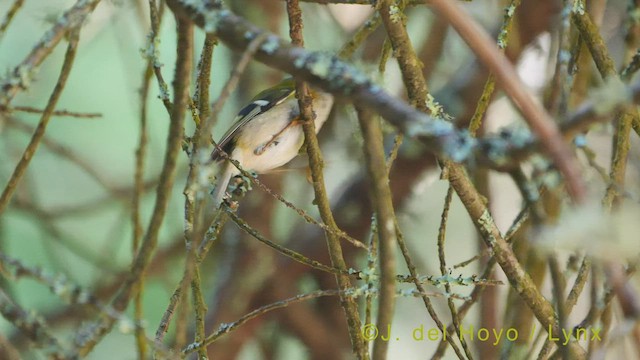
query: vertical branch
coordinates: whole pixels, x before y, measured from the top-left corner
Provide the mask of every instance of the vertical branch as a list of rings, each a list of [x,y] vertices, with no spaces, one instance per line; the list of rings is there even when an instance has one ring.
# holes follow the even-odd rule
[[[296,95],[298,99],[307,153],[309,160],[316,203],[324,223],[334,230],[338,229],[332,214],[324,180],[323,169],[323,161],[316,135],[314,116],[311,106],[312,102],[305,84],[301,82],[296,82]],[[349,276],[342,274],[336,274],[336,278],[340,292],[341,304],[345,312],[351,341],[354,354],[360,359],[368,359],[367,349],[360,334],[361,323],[359,317],[357,304],[354,298],[344,292],[351,287]],[[287,0],[287,11],[289,16],[290,34],[294,45],[302,47],[304,43],[302,35],[302,18],[298,0]],[[333,230],[325,233],[329,253],[332,265],[341,270],[347,270],[339,238]]]
[[[170,300],[169,308],[165,313],[156,332],[155,340],[157,343],[161,342],[172,319],[176,307],[178,307],[177,313],[175,346],[179,348],[187,343],[189,303],[182,296],[188,296],[187,292],[189,283],[193,279],[192,275],[196,266],[194,259],[197,245],[194,241],[196,237],[194,231],[197,227],[196,218],[196,205],[198,201],[198,192],[202,191],[197,182],[200,170],[198,153],[200,144],[202,122],[200,120],[197,102],[189,98],[189,106],[195,126],[194,134],[191,138],[191,148],[188,152],[189,160],[189,171],[183,193],[185,197],[184,210],[184,240],[186,251],[185,261],[182,279],[178,284]],[[184,43],[185,47],[182,51],[190,51],[189,59],[193,54],[193,25],[189,22],[178,22],[178,39]],[[199,63],[199,76],[202,71],[201,64],[206,61],[202,59]],[[194,292],[200,289],[198,284],[191,287]],[[202,56],[208,56],[209,52],[203,49]],[[201,309],[195,309],[196,314],[205,310]],[[202,352],[206,359],[206,348]],[[197,89],[197,96],[200,96],[200,89]],[[200,83],[201,79],[196,80]],[[198,328],[200,324],[195,327]]]
[[[191,285],[193,306],[195,314],[195,334],[194,341],[197,342],[203,341],[206,335],[205,332],[205,322],[207,307],[202,290],[201,285],[200,267],[194,264],[193,267]],[[208,359],[206,348],[198,349],[198,359]]]
[[[503,270],[511,285],[534,313],[537,318],[547,331],[551,330],[555,333],[560,333],[560,328],[553,307],[542,295],[529,276],[524,270],[513,253],[509,245],[499,232],[487,207],[462,168],[456,167],[449,167],[449,179],[451,183],[474,222],[476,228],[480,231],[487,246],[492,249],[496,260]],[[570,341],[567,345],[574,359],[584,358],[584,351],[576,341]]]
[[[487,110],[493,96],[495,89],[495,75],[491,72],[485,84],[483,91],[469,125],[469,130],[472,135],[475,135],[481,126],[483,117]],[[512,0],[506,9],[503,23],[501,27],[497,44],[500,51],[503,53],[508,44],[515,13],[520,4],[521,0]]]
[[[169,90],[161,70],[162,63],[159,61],[158,56],[159,56],[157,47],[159,43],[158,34],[159,34],[160,24],[164,7],[164,2],[161,3],[160,8],[158,6],[156,0],[149,0],[149,5],[151,30],[147,52],[146,54],[153,66],[153,70],[157,80],[159,88],[160,98],[169,114],[171,114],[171,110],[172,104],[171,105]]]
[[[192,155],[201,147],[205,146],[209,137],[204,135],[209,134],[223,105],[237,83],[240,76],[243,72],[260,44],[264,41],[265,36],[258,36],[249,46],[234,69],[231,76],[223,88],[219,97],[213,104],[210,111],[208,107],[208,90],[204,90],[208,81],[202,78],[210,73],[213,39],[205,39],[201,60],[199,65],[197,97],[201,115],[196,127],[197,132],[192,139],[192,153],[190,157],[190,172],[187,179],[187,185],[184,191],[185,197],[185,241],[188,249],[183,276],[170,298],[169,303],[162,317],[155,334],[155,342],[161,342],[166,334],[176,309],[180,303],[190,276],[196,315],[196,338],[204,334],[204,314],[206,310],[206,304],[201,293],[199,266],[221,231],[228,218],[226,212],[220,211],[216,212],[209,223],[195,224],[195,210],[191,210],[193,202],[196,196],[195,191],[198,187],[194,171],[198,158]],[[198,348],[199,354],[206,356],[206,348]],[[193,244],[192,239],[201,239],[200,244]],[[193,267],[193,272],[189,269],[190,263]],[[197,253],[193,252],[197,246]]]
[[[388,35],[400,67],[404,84],[407,90],[411,105],[427,113],[426,101],[428,92],[428,89],[422,73],[421,63],[416,55],[408,34],[404,25],[405,20],[403,11],[405,7],[400,7],[392,0],[381,0],[379,7],[379,11],[384,25]]]
[[[177,50],[177,57],[173,84],[174,90],[174,105],[171,110],[171,121],[169,127],[165,157],[158,184],[156,200],[148,227],[139,250],[134,260],[129,273],[112,303],[113,308],[117,311],[123,311],[127,306],[134,292],[136,285],[141,279],[152,258],[152,254],[157,246],[159,232],[169,203],[176,174],[177,160],[180,153],[183,136],[183,125],[185,117],[185,111],[189,98],[188,93],[192,58],[192,44],[189,38],[183,38],[184,31],[178,31]],[[76,343],[78,355],[84,356],[90,352],[97,343],[113,326],[115,320],[108,318],[103,318],[93,325],[91,334],[80,343]],[[184,20],[177,19],[179,28],[189,27]]]
[[[141,99],[140,120],[138,146],[136,150],[135,157],[134,183],[132,201],[132,211],[131,215],[133,231],[132,238],[132,251],[135,257],[139,247],[141,239],[144,233],[140,213],[140,202],[144,189],[144,172],[147,142],[147,136],[148,96],[153,69],[151,61],[147,59],[147,65],[144,73],[140,98]],[[143,294],[144,282],[141,280],[136,291],[136,295],[134,301],[134,320],[140,322],[143,317]],[[142,360],[147,358],[147,351],[146,336],[143,327],[137,327],[135,331],[136,337],[136,343],[138,350],[138,358]]]
[[[447,190],[440,225],[438,232],[438,255],[440,266],[441,275],[443,276],[447,275],[448,271],[446,263],[445,251],[446,229],[449,211],[453,195],[453,187],[450,185]],[[473,359],[473,356],[465,339],[460,330],[460,320],[454,303],[452,297],[447,297],[447,303],[451,313],[453,325],[463,348],[468,359]],[[451,294],[451,286],[449,282],[444,282],[446,294]]]
[[[606,211],[611,211],[618,203],[620,199],[619,191],[624,189],[627,161],[630,148],[630,133],[634,123],[638,123],[639,116],[636,107],[632,106],[621,112],[616,118],[617,124],[613,139],[613,151],[609,176],[611,181],[608,185],[602,203]],[[575,11],[572,17],[587,45],[594,61],[602,77],[606,79],[617,77],[615,64],[608,52],[604,40],[600,35],[597,27],[586,13]],[[619,296],[624,297],[626,293],[635,295],[635,291],[622,278],[608,279],[616,286],[612,287]],[[607,274],[620,274],[619,264],[610,263],[606,265]],[[624,315],[629,316],[629,312]]]
[[[207,34],[202,49],[197,72],[197,84],[193,102],[197,109],[196,123],[194,134],[191,139],[191,146],[189,172],[184,190],[185,200],[185,243],[188,251],[185,264],[185,279],[191,277],[191,286],[195,316],[195,342],[203,341],[205,334],[205,324],[206,304],[202,293],[199,266],[195,264],[195,255],[198,244],[193,242],[201,237],[194,238],[194,229],[201,227],[197,220],[201,218],[196,214],[202,210],[203,202],[198,200],[202,197],[203,190],[198,180],[201,175],[199,151],[206,138],[205,133],[202,132],[203,126],[201,119],[208,117],[210,113],[209,106],[209,90],[213,50],[215,43],[214,35]],[[198,358],[207,359],[206,347],[198,350]],[[180,348],[183,344],[177,344]]]
[[[139,250],[141,240],[144,234],[143,226],[140,217],[140,202],[144,188],[144,173],[147,144],[148,97],[151,81],[157,61],[154,51],[154,57],[147,57],[147,64],[143,77],[143,81],[141,93],[140,132],[136,153],[134,179],[134,190],[132,200],[132,215],[133,237],[132,248],[134,256]],[[151,31],[149,42],[149,46],[155,46],[157,35],[162,17],[156,6],[155,0],[149,0],[149,8]],[[134,321],[142,322],[143,315],[143,301],[144,279],[141,279],[135,290],[134,307]],[[138,356],[140,360],[147,359],[147,341],[145,332],[143,327],[135,327],[136,344],[138,349]]]
[[[399,10],[391,0],[381,2],[379,11],[393,49],[397,53],[398,63],[411,104],[421,111],[426,113],[431,112],[427,104],[429,94],[427,84],[422,71],[419,60],[413,48],[406,29],[404,25],[404,16],[401,10],[399,13],[390,11],[392,6]],[[409,250],[406,245],[402,236],[398,236],[398,244],[414,282],[414,284],[420,293],[424,294],[425,290],[418,278],[416,269],[411,258]],[[439,329],[444,329],[444,325],[438,317],[429,297],[423,295],[422,299],[429,315],[437,325]],[[446,336],[447,340],[459,358],[463,358],[463,354],[453,340],[451,336]]]
[[[367,254],[367,268],[370,273],[374,274],[377,266],[378,256],[378,244],[379,240],[378,229],[378,222],[376,218],[372,216]],[[372,314],[373,300],[375,285],[375,280],[372,276],[367,279],[367,286],[368,292],[365,297],[365,315],[364,324],[367,325],[372,323]]]
[[[457,3],[446,0],[431,0],[427,2],[447,19],[483,63],[495,74],[496,80],[519,108],[532,130],[542,141],[545,149],[565,178],[568,193],[574,201],[579,203],[583,201],[586,194],[585,187],[574,157],[569,147],[564,141],[558,128],[553,122],[548,113],[538,104],[534,100],[519,79],[515,70],[504,54],[498,51],[485,31],[467,14],[463,11]]]
[[[565,0],[561,16],[559,32],[559,47],[556,59],[555,69],[546,101],[546,106],[552,116],[565,116],[568,104],[568,98],[570,87],[570,71],[569,67],[571,60],[579,59],[580,50],[580,46],[573,47],[574,52],[570,53],[572,48],[570,39],[571,9],[574,3]],[[581,40],[576,42],[581,45]]]
[[[568,329],[567,322],[567,315],[568,315],[565,303],[564,294],[566,283],[564,276],[561,271],[557,258],[553,254],[548,257],[548,261],[553,285],[553,293],[556,303],[556,308],[558,316],[558,322],[561,329]],[[560,346],[561,354],[564,360],[568,360],[571,359],[567,346]]]
[[[189,286],[190,281],[180,281],[180,294],[181,296],[177,305],[177,315],[175,321],[175,333],[173,341],[173,346],[178,349],[184,346],[189,341],[187,340],[189,329],[189,317],[191,309],[191,305],[189,301]],[[186,275],[183,279],[188,280],[192,279],[193,268],[190,266],[189,261],[191,260],[188,255],[185,262],[185,269]],[[158,359],[160,354],[154,354]]]
[[[385,329],[391,326],[393,319],[395,302],[396,282],[395,248],[397,241],[395,227],[396,221],[387,172],[383,142],[383,136],[379,117],[374,117],[371,112],[362,108],[357,108],[358,116],[364,139],[363,149],[371,182],[370,198],[376,213],[379,244],[378,256],[380,268],[379,302],[377,316],[377,329]],[[386,358],[388,343],[381,337],[377,337],[374,342],[372,360],[382,360]]]
[[[411,103],[422,112],[430,112],[427,106],[428,88],[421,69],[420,62],[413,48],[404,24],[404,20],[402,12],[398,15],[392,8],[398,9],[394,3],[390,0],[386,0],[381,2],[379,11],[388,34],[393,49],[397,54],[398,62]],[[424,287],[419,281],[416,268],[411,258],[410,253],[406,245],[402,236],[397,236],[398,243],[415,285],[421,294],[425,293]],[[444,328],[444,325],[438,317],[429,297],[423,295],[422,298],[428,313],[440,329]],[[451,337],[447,337],[447,340],[454,350],[459,358],[463,358],[463,354]]]
[[[633,122],[637,122],[638,114],[634,108],[630,108],[622,112],[617,117],[617,125],[614,137],[614,150],[612,156],[612,163],[610,173],[611,183],[608,185],[605,197],[602,202],[606,209],[610,209],[617,200],[618,196],[618,189],[624,189],[624,179],[626,172],[626,164],[630,146],[629,137]],[[572,19],[581,34],[602,77],[606,79],[618,77],[615,68],[615,64],[608,52],[604,40],[600,35],[597,27],[586,12],[573,11],[572,15]]]
[[[613,59],[609,56],[604,39],[600,35],[597,27],[586,12],[572,11],[572,20],[578,29],[582,38],[585,42],[590,52],[595,64],[603,78],[616,75],[615,64]]]
[[[198,108],[200,119],[206,119],[209,115],[211,110],[209,105],[210,97],[209,91],[211,80],[211,72],[213,52],[214,48],[217,44],[217,39],[213,34],[206,33],[197,70],[197,79],[196,88],[193,99]]]
[[[491,71],[486,81],[480,99],[477,101],[475,110],[469,124],[469,131],[472,136],[477,136],[483,129],[483,120],[487,110],[494,96],[495,90],[495,76]],[[497,312],[495,308],[495,301],[498,295],[496,288],[490,288],[485,291],[483,296],[480,300],[480,325],[487,328],[494,328],[498,326]],[[503,53],[507,47],[512,33],[514,18],[521,2],[520,0],[511,0],[509,4],[504,11],[504,17],[497,40],[498,49]],[[489,187],[488,171],[476,168],[472,176],[480,191],[490,196],[488,187]],[[497,350],[496,346],[481,341],[478,345],[479,351],[489,357],[497,356]],[[479,250],[484,247],[478,233],[475,234],[478,239],[478,246]],[[452,324],[457,325],[455,317]],[[455,326],[456,330],[459,326]]]

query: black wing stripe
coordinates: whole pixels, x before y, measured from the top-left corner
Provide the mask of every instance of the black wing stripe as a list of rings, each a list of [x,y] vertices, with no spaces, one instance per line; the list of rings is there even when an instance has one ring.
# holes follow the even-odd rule
[[[233,139],[244,125],[258,115],[283,102],[294,92],[294,89],[287,88],[283,88],[274,93],[271,99],[257,99],[250,103],[240,110],[234,120],[234,124],[226,132],[218,143],[218,146],[227,152],[227,145],[231,144]],[[218,152],[218,149],[214,149],[211,155],[212,160],[216,161],[220,159]]]

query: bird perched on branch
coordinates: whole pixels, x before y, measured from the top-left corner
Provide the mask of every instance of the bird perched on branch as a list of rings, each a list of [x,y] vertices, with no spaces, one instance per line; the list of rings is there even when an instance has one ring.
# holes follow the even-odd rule
[[[226,192],[230,179],[240,174],[238,168],[225,158],[219,150],[225,151],[229,158],[237,161],[242,169],[259,173],[264,173],[284,165],[293,159],[298,153],[304,142],[304,137],[298,101],[295,95],[295,82],[292,78],[288,78],[277,85],[261,92],[252,99],[250,103],[241,109],[232,125],[217,143],[218,147],[214,149],[211,156],[213,161],[224,161],[213,196],[216,208],[220,205]],[[328,118],[333,102],[332,95],[310,87],[310,92],[315,118],[315,127],[317,133]]]

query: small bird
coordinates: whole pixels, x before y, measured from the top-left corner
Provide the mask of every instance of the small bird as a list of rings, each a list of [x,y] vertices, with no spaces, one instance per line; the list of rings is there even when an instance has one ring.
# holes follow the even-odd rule
[[[225,160],[213,195],[215,207],[220,206],[230,180],[241,172],[229,161],[224,159],[218,149],[222,149],[232,159],[237,161],[244,170],[264,173],[284,165],[293,159],[298,153],[304,142],[304,137],[297,98],[295,96],[295,81],[291,78],[287,78],[277,85],[261,92],[252,99],[250,103],[242,108],[236,117],[233,124],[217,143],[219,148],[214,149],[211,155],[213,161]],[[317,133],[328,118],[334,100],[332,95],[310,87],[310,92],[315,118],[315,127]]]

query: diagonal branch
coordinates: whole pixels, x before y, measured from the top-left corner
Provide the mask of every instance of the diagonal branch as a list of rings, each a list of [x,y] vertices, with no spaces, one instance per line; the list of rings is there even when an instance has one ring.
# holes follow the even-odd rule
[[[299,79],[310,82],[324,90],[360,105],[366,106],[379,114],[406,135],[416,138],[425,144],[429,150],[440,157],[450,159],[457,162],[468,161],[498,167],[508,159],[510,154],[504,150],[508,147],[493,139],[478,142],[465,131],[457,131],[451,123],[428,116],[405,103],[393,97],[371,81],[369,77],[352,65],[326,53],[310,52],[292,45],[275,35],[270,35],[258,50],[255,57],[260,62],[294,75]],[[189,18],[210,33],[214,33],[231,48],[239,51],[247,48],[253,39],[265,32],[225,9],[218,3],[209,1],[199,5],[185,0],[167,0],[167,3],[177,16]],[[579,201],[583,195],[581,180],[575,174],[574,165],[568,164],[573,157],[568,151],[568,146],[562,142],[557,128],[548,121],[548,115],[537,105],[532,105],[527,93],[513,83],[504,84],[500,82],[504,88],[512,87],[519,104],[527,107],[525,113],[539,119],[531,126],[545,143],[568,182],[570,193]],[[502,70],[492,68],[498,80],[509,74]],[[502,60],[495,60],[495,65],[503,66]],[[549,148],[547,143],[550,138],[553,143]],[[518,143],[509,148],[520,148]],[[496,158],[491,156],[497,153],[501,155]],[[492,150],[487,155],[488,147]]]
[[[68,47],[58,80],[50,97],[42,115],[39,123],[30,141],[22,155],[0,197],[0,214],[2,214],[8,205],[18,185],[26,171],[38,147],[44,136],[48,124],[65,87],[75,59],[79,38],[79,28],[71,29]],[[9,93],[1,96],[9,95]]]
[[[429,0],[428,3],[447,19],[478,57],[482,63],[490,69],[497,81],[520,109],[532,130],[541,140],[544,144],[543,148],[552,158],[567,182],[567,189],[574,201],[581,202],[584,198],[586,189],[581,177],[579,169],[570,148],[564,141],[558,128],[544,108],[533,100],[533,96],[528,92],[520,80],[513,66],[502,52],[497,47],[483,28],[478,25],[476,21],[463,11],[456,2],[445,0]]]
[[[45,33],[41,39],[23,61],[17,66],[13,70],[8,77],[0,81],[0,108],[6,107],[19,91],[26,89],[29,85],[32,76],[37,68],[71,29],[78,28],[95,8],[101,0],[78,0],[76,4],[62,15],[51,29]]]

